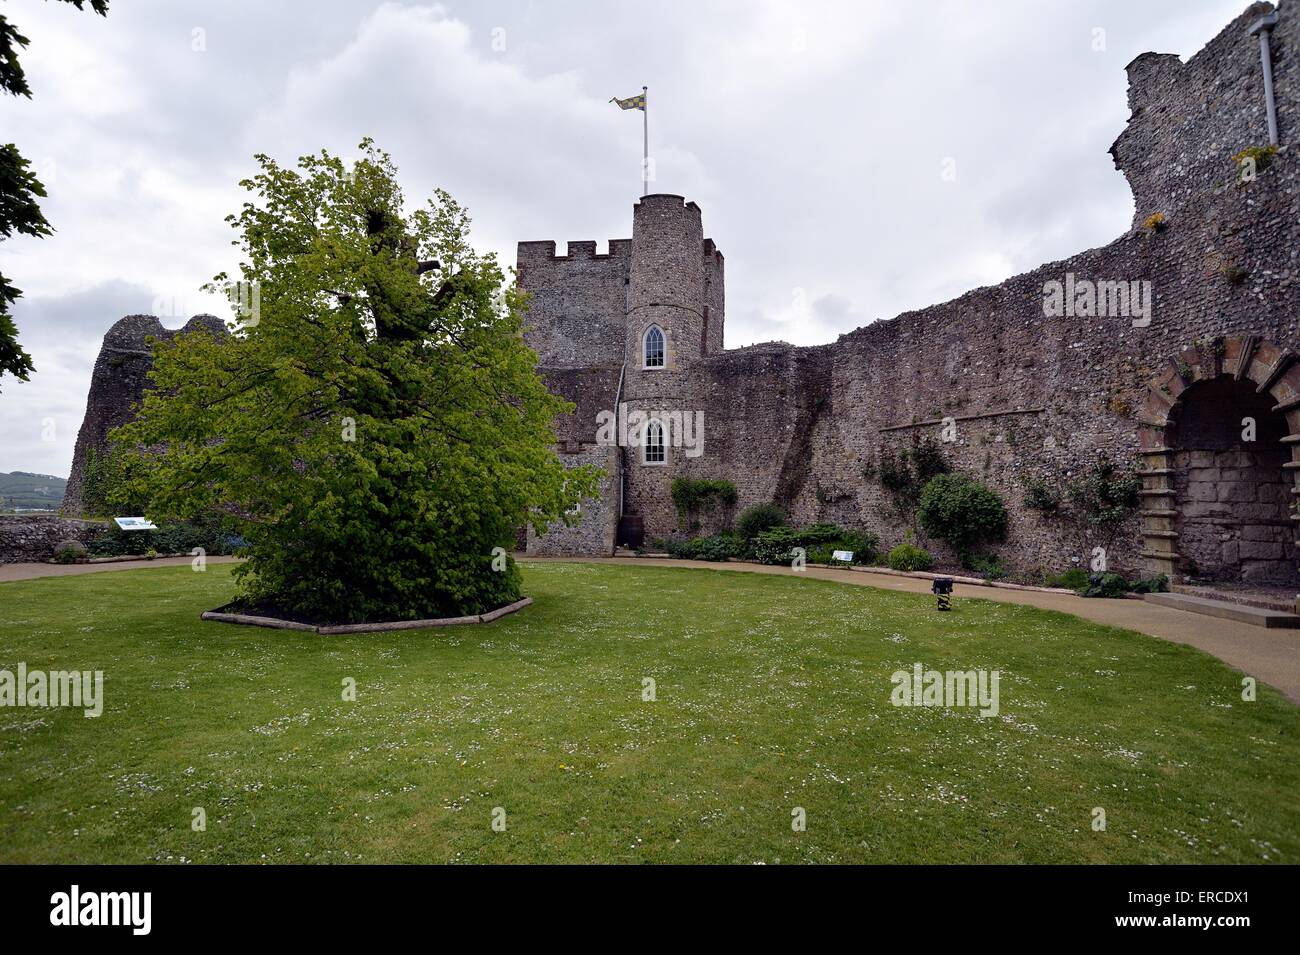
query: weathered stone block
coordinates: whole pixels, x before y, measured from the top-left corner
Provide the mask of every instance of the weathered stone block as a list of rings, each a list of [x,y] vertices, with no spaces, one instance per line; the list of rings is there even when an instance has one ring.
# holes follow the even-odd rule
[[[1244,540],[1239,543],[1239,552],[1242,560],[1264,560],[1281,559],[1283,555],[1282,544],[1275,542],[1265,542]]]
[[[1215,486],[1218,500],[1222,502],[1237,503],[1248,503],[1257,501],[1257,490],[1255,485],[1250,483],[1221,483]]]

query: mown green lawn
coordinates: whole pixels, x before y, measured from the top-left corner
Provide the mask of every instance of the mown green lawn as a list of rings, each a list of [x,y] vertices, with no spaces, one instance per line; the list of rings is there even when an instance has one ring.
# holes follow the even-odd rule
[[[89,720],[78,710],[0,708],[0,862],[1031,862],[1298,862],[1300,854],[1300,710],[1264,687],[1257,702],[1242,702],[1240,674],[1192,649],[1044,611],[963,599],[949,615],[935,613],[932,598],[791,577],[655,567],[536,564],[525,566],[525,587],[537,603],[492,625],[334,637],[204,623],[197,616],[233,595],[228,565],[104,573],[0,585],[0,668],[104,670],[105,713]],[[973,709],[896,708],[889,674],[917,662],[938,669],[1000,669],[1000,715],[982,720]],[[357,701],[342,701],[344,678],[356,679]],[[1105,808],[1107,830],[1093,831],[1093,807]],[[196,806],[206,810],[206,832],[190,826]],[[642,701],[643,679],[655,680],[657,700]],[[791,831],[795,808],[806,811],[806,831]],[[491,828],[495,807],[505,810],[505,832]]]

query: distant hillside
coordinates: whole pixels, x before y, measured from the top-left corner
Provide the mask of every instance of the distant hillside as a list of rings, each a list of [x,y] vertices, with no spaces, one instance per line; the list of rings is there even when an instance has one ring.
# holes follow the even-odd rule
[[[64,478],[25,472],[18,471],[10,473],[0,472],[0,510],[7,511],[22,509],[58,510],[62,502],[67,482]]]

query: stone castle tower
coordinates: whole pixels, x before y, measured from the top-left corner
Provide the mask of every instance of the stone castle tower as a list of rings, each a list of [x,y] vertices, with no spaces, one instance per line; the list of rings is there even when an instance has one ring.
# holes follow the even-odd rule
[[[683,412],[699,362],[722,351],[724,332],[724,260],[711,239],[704,238],[700,207],[678,195],[656,194],[643,197],[633,208],[633,239],[609,241],[609,253],[597,256],[595,241],[569,241],[566,255],[556,256],[556,242],[520,242],[518,256],[519,284],[531,294],[526,339],[538,354],[541,370],[553,391],[578,404],[578,412],[559,423],[562,455],[569,464],[594,463],[606,470],[607,478],[600,500],[585,503],[579,527],[554,526],[544,537],[529,541],[533,553],[611,553],[620,516],[635,516],[668,493],[675,472],[674,419],[662,419],[664,456],[641,454],[634,424],[632,445],[612,446],[598,441],[598,414]]]

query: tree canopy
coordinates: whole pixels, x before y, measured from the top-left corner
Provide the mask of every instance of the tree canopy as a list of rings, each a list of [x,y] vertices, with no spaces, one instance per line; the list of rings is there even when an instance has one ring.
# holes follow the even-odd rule
[[[288,169],[259,154],[260,173],[241,183],[251,196],[229,220],[244,258],[238,283],[218,274],[212,286],[229,290],[241,316],[228,337],[199,330],[154,343],[153,385],[136,420],[113,433],[113,441],[131,450],[122,494],[144,493],[151,517],[182,519],[221,509],[247,542],[249,560],[237,568],[243,599],[330,621],[409,619],[483,612],[519,598],[519,575],[510,557],[516,529],[529,521],[539,530],[594,491],[597,471],[564,468],[553,451],[555,415],[574,407],[549,394],[521,337],[525,295],[506,279],[493,254],[480,255],[469,246],[469,214],[444,190],[408,215],[391,158],[366,139],[353,165],[323,150]]]
[[[40,237],[51,234],[53,230],[40,209],[38,200],[47,197],[45,188],[14,144],[0,144],[0,241],[16,234]],[[23,294],[0,273],[0,377],[7,373],[26,381],[34,368],[30,357],[18,342],[16,326],[11,316],[11,306]],[[30,41],[0,12],[0,90],[15,96],[31,97],[31,91],[19,59],[19,51],[27,47]],[[107,16],[108,0],[89,0],[90,9],[102,16]],[[64,0],[80,10],[85,8],[86,0]]]

